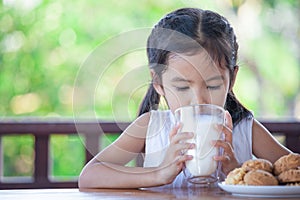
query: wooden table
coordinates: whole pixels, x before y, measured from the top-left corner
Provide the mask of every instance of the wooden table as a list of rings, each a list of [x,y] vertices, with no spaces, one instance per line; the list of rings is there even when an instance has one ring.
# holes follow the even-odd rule
[[[225,192],[218,188],[198,188],[180,189],[182,188],[174,189],[150,189],[99,189],[89,190],[69,189],[42,189],[4,190],[0,190],[0,200],[9,200],[13,199],[20,200],[82,200],[103,200],[101,199],[109,200],[113,199],[126,200],[139,199],[146,200],[151,199],[155,200],[166,199],[194,199],[213,200],[211,199],[220,200],[251,199],[251,198],[239,197],[233,196]],[[257,200],[266,200],[266,198],[252,198]]]

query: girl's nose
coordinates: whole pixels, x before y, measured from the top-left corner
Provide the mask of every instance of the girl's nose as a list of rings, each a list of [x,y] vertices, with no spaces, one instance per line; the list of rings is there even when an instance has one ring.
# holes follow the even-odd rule
[[[193,98],[191,102],[191,105],[198,104],[208,104],[209,102],[208,103],[207,98],[203,92],[202,93],[200,92],[195,94],[194,93]]]

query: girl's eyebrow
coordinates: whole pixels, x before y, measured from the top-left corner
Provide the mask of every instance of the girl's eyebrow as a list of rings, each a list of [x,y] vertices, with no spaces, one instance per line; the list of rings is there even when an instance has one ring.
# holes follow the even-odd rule
[[[192,82],[189,80],[187,80],[183,78],[179,77],[175,77],[170,80],[173,82]],[[210,78],[205,81],[207,82],[217,80],[224,80],[224,77],[220,75],[216,76]]]
[[[207,82],[217,80],[224,80],[224,77],[220,75],[216,76],[210,78],[205,81]]]
[[[192,82],[190,81],[180,77],[175,77],[170,80],[173,82]]]

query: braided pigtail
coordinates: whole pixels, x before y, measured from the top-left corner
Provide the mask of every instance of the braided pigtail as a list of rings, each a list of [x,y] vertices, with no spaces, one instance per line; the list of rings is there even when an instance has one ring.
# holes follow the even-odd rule
[[[158,94],[153,86],[153,84],[151,83],[143,100],[140,106],[139,110],[138,115],[139,116],[143,114],[152,110],[157,110],[160,100],[160,95]]]

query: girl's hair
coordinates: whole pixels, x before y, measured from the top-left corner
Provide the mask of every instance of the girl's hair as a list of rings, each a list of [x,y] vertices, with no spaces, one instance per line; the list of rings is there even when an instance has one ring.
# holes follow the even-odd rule
[[[194,53],[203,48],[217,64],[220,67],[229,69],[230,77],[230,85],[234,76],[234,68],[236,67],[238,47],[233,29],[227,20],[227,19],[216,13],[211,11],[194,8],[183,8],[168,14],[155,25],[147,41],[147,55],[150,68],[154,70],[156,76],[161,80],[161,76],[166,68],[168,57],[171,52],[182,53]],[[236,98],[232,90],[228,92],[226,100],[225,107],[230,113],[232,117],[234,126],[235,125],[244,118],[252,114],[251,112],[244,107]],[[141,115],[152,110],[157,110],[160,100],[160,96],[155,90],[152,83],[151,83],[145,96],[140,106],[139,115]]]

